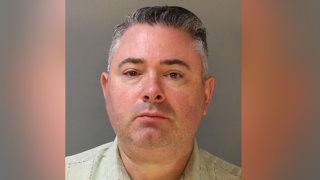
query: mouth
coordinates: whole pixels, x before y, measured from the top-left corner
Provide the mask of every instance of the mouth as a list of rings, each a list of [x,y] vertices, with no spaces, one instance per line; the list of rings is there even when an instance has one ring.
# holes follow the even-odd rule
[[[159,121],[167,119],[170,119],[162,113],[158,112],[144,112],[137,115],[139,116],[136,116],[136,119],[144,121]]]

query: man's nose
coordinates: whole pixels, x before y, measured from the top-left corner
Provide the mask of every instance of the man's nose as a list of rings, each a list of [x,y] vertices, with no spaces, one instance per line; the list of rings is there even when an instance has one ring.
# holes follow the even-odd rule
[[[155,104],[163,102],[165,99],[165,97],[162,89],[160,80],[158,77],[154,76],[150,77],[147,77],[149,78],[145,81],[143,89],[144,89],[142,96],[142,100],[145,102],[152,103],[150,104]]]

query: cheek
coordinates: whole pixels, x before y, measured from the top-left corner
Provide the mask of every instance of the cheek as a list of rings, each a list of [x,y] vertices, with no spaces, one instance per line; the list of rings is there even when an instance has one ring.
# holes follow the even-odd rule
[[[114,122],[118,121],[120,119],[126,119],[126,116],[130,115],[133,106],[137,99],[137,89],[131,87],[131,88],[124,85],[117,81],[113,81],[115,82],[109,82],[107,94],[106,103],[107,109],[110,119]]]
[[[170,93],[168,100],[172,105],[172,107],[174,107],[177,117],[177,118],[181,119],[188,124],[193,125],[191,126],[197,125],[202,116],[204,108],[203,103],[204,102],[203,95],[200,90],[195,91],[194,89],[192,90],[187,90],[174,92]]]
[[[125,104],[123,100],[122,101],[123,97],[121,97],[122,92],[109,92],[106,98],[106,105],[109,116],[111,120],[119,119],[120,117],[118,116],[122,114],[121,111],[122,111],[126,108],[124,106]]]
[[[121,132],[121,127],[123,127],[125,126],[125,122],[123,119],[125,118],[125,114],[123,113],[127,110],[126,105],[128,104],[124,102],[127,102],[122,99],[126,98],[121,96],[123,93],[119,91],[115,91],[110,89],[110,90],[107,94],[106,101],[105,99],[107,113],[111,124],[116,133]]]

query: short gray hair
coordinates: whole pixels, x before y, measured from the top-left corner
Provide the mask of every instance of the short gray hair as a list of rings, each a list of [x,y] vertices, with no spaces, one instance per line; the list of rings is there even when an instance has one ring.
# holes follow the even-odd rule
[[[128,28],[134,25],[140,24],[159,25],[163,25],[179,29],[189,33],[195,42],[195,48],[199,53],[201,57],[202,62],[202,77],[205,79],[208,75],[208,65],[207,61],[208,57],[208,49],[206,37],[206,30],[201,21],[197,16],[188,10],[184,8],[176,6],[155,6],[153,7],[145,7],[135,10],[133,13],[129,14],[123,22],[115,26],[113,34],[112,41],[109,51],[108,63],[107,72],[109,72],[113,54],[119,45],[119,41],[122,36]]]

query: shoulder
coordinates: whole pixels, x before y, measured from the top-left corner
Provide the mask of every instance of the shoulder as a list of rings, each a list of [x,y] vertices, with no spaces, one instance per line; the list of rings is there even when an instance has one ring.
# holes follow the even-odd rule
[[[206,151],[202,149],[200,149],[200,154],[201,158],[207,169],[209,174],[211,174],[211,177],[216,177],[217,179],[240,180],[241,178],[241,168],[237,166],[219,158]]]
[[[66,157],[65,160],[65,173],[66,179],[89,179],[90,176],[93,170],[95,165],[102,157],[112,146],[114,142],[110,142],[99,146],[89,150],[70,156]]]
[[[86,151],[70,156],[67,156],[65,160],[66,160],[66,163],[70,164],[74,164],[83,162],[92,160],[94,158],[100,154],[104,152],[110,148],[113,144],[113,142],[110,142],[96,147]]]

